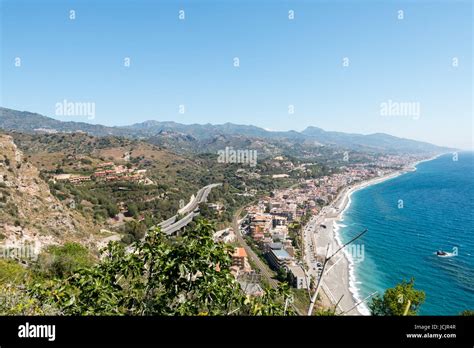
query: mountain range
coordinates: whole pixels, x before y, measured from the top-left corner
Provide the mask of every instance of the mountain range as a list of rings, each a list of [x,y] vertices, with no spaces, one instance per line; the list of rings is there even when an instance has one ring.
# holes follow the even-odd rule
[[[446,152],[454,149],[439,146],[424,142],[396,137],[388,134],[380,133],[366,135],[329,131],[310,126],[301,132],[293,131],[269,131],[253,125],[241,125],[229,123],[219,124],[183,124],[170,121],[158,121],[152,120],[121,127],[112,127],[82,122],[62,121],[38,114],[25,111],[21,111],[0,107],[0,128],[9,131],[15,131],[28,133],[45,132],[76,132],[81,131],[96,136],[118,136],[147,139],[152,143],[180,152],[213,152],[226,146],[241,147],[249,147],[259,142],[263,142],[267,145],[264,152],[272,151],[276,147],[280,148],[304,150],[325,147],[375,153],[408,153],[413,154]]]

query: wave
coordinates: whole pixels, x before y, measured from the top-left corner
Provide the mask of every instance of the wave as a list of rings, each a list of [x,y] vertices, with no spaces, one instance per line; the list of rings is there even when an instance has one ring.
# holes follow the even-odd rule
[[[362,299],[360,294],[361,288],[356,285],[363,284],[357,280],[355,273],[355,263],[351,254],[350,254],[345,247],[342,251],[344,255],[348,262],[349,268],[349,291],[354,299],[355,303],[359,303]],[[343,245],[340,234],[340,227],[347,227],[346,225],[338,223],[334,220],[333,226],[334,236],[336,241],[339,246]],[[371,315],[370,311],[368,307],[365,303],[362,303],[357,306],[358,311],[363,315]]]

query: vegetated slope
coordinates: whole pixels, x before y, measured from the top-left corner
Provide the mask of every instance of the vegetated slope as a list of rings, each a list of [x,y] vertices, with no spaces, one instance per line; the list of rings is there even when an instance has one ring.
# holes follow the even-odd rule
[[[36,249],[46,244],[51,244],[63,242],[67,240],[85,240],[95,231],[95,227],[79,214],[71,210],[51,194],[48,184],[40,178],[38,169],[26,160],[21,150],[18,149],[11,136],[0,133],[0,237],[6,245],[19,245],[28,241],[36,243]]]
[[[91,181],[76,185],[63,181],[49,184],[53,194],[63,201],[74,201],[77,210],[89,219],[105,228],[121,224],[110,220],[117,208],[129,208],[132,204],[139,215],[146,214],[158,220],[164,217],[173,215],[178,208],[181,200],[185,202],[202,186],[214,181],[212,176],[206,175],[208,165],[203,165],[203,161],[210,162],[206,159],[188,158],[176,154],[152,144],[140,140],[113,136],[96,137],[83,133],[29,134],[12,132],[11,134],[20,148],[24,151],[30,162],[36,165],[41,171],[42,178],[54,182],[55,175],[64,173],[92,177]],[[102,170],[99,166],[109,162],[135,170],[145,171],[146,183],[96,180],[93,173]]]

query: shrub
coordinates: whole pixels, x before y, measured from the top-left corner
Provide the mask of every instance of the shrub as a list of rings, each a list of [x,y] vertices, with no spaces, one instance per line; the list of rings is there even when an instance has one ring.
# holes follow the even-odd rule
[[[28,275],[28,271],[22,266],[14,260],[0,259],[0,283],[5,283],[22,284]]]
[[[62,246],[51,246],[43,253],[39,256],[38,263],[40,270],[48,275],[63,277],[71,274],[81,268],[89,266],[93,263],[93,258],[87,249],[83,246],[77,243],[67,243]]]
[[[424,291],[414,289],[414,279],[413,278],[409,281],[404,280],[393,288],[387,289],[382,297],[377,294],[372,300],[369,306],[372,315],[390,316],[411,315],[416,315],[420,306],[425,301],[425,295]]]

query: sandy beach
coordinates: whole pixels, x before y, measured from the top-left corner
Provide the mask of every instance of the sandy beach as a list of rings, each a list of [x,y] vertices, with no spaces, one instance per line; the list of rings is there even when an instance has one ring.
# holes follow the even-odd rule
[[[331,204],[323,208],[319,214],[310,222],[315,225],[315,232],[313,235],[313,244],[315,247],[317,258],[322,262],[329,244],[329,255],[336,251],[342,244],[339,234],[338,223],[342,224],[342,216],[347,208],[349,208],[352,194],[357,191],[372,185],[375,185],[394,178],[409,172],[415,171],[417,164],[435,159],[442,155],[438,155],[431,158],[419,161],[415,163],[411,164],[400,170],[392,172],[383,176],[370,179],[344,188],[337,196]],[[322,286],[323,293],[321,293],[323,303],[326,307],[338,305],[335,313],[349,315],[371,315],[365,303],[360,304],[355,308],[356,304],[363,300],[357,290],[357,282],[354,275],[354,264],[351,256],[345,248],[341,251],[329,261],[326,267],[326,274]]]
[[[329,255],[336,251],[342,244],[338,230],[338,223],[341,223],[343,213],[350,205],[351,199],[351,195],[358,190],[392,179],[408,172],[415,171],[416,167],[419,163],[437,158],[438,156],[417,162],[406,167],[401,170],[395,171],[380,177],[376,177],[344,188],[337,196],[331,204],[323,208],[319,214],[314,218],[315,230],[313,237],[313,242],[318,259],[322,261],[326,252],[328,245],[330,249]],[[358,292],[357,286],[357,282],[354,275],[354,265],[352,257],[345,248],[329,261],[326,270],[326,274],[322,286],[323,293],[321,294],[323,302],[326,306],[333,306],[337,305],[336,313],[347,315],[371,315],[365,303],[355,305],[363,300]]]

